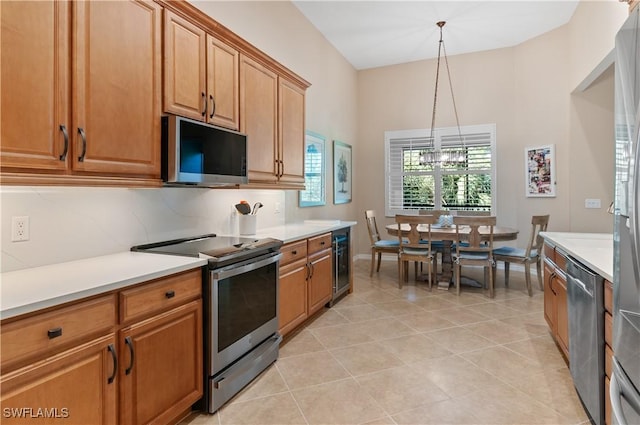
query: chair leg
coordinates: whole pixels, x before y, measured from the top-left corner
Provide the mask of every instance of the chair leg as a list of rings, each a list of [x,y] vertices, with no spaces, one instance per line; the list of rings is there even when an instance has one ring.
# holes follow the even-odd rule
[[[419,274],[418,270],[418,266],[419,262],[417,261],[415,262],[414,263],[414,279],[417,283],[418,279],[418,274]],[[420,262],[420,269],[422,269],[422,265]]]
[[[541,260],[539,257],[536,263],[537,279],[538,279],[539,287],[541,291],[544,291],[543,280],[543,276],[541,268],[542,268],[541,264]]]
[[[532,296],[531,276],[530,271],[530,263],[526,262],[524,265],[525,269],[525,280],[528,293],[529,296]]]
[[[427,261],[428,271],[428,283],[429,291],[431,291],[432,287],[432,261]]]
[[[402,287],[403,279],[403,263],[400,258],[399,256],[398,258],[398,286],[401,290]]]
[[[456,293],[459,297],[460,293],[460,284],[461,266],[459,265],[454,265],[454,270],[456,286]]]
[[[379,272],[380,270],[381,262],[381,258],[382,252],[378,252],[377,268],[376,271]]]
[[[375,263],[375,255],[376,253],[374,249],[372,247],[371,254],[371,262],[370,273],[370,277],[372,277]]]
[[[494,287],[493,274],[493,266],[488,266],[490,267],[487,267],[489,275],[488,281],[489,289],[489,297],[494,299],[495,295]]]
[[[509,277],[510,263],[508,262],[504,262],[504,266],[505,282],[505,287],[507,287],[508,289],[509,283]]]

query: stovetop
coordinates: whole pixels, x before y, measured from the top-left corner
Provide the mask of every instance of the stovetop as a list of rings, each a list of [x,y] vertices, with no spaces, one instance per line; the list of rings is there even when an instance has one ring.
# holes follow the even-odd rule
[[[215,233],[141,245],[131,247],[132,251],[203,258],[208,258],[210,266],[218,267],[262,255],[266,253],[279,251],[283,241],[271,238],[265,238],[259,239],[246,237],[224,236],[217,236]]]

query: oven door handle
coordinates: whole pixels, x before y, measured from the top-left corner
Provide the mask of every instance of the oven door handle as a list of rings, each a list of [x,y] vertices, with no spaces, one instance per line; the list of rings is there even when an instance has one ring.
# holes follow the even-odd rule
[[[279,261],[282,256],[281,252],[275,255],[270,255],[266,258],[259,259],[260,257],[255,261],[238,266],[230,266],[217,270],[212,270],[211,275],[214,280],[220,280],[249,272]]]

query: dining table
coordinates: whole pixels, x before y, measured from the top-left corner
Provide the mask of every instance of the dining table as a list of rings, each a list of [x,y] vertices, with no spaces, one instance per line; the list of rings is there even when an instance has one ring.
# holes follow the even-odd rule
[[[454,242],[457,242],[458,237],[455,225],[449,226],[443,226],[436,224],[431,226],[431,240],[443,241],[442,258],[442,270],[440,274],[436,273],[437,277],[438,289],[448,290],[453,278],[453,268],[452,247]],[[517,240],[518,230],[513,228],[501,226],[493,226],[493,242]],[[489,226],[480,226],[478,229],[479,236],[482,241],[488,241],[490,236],[490,230]],[[462,241],[468,240],[472,229],[468,226],[460,226],[459,237]],[[388,234],[397,237],[399,231],[397,222],[385,226]],[[428,226],[420,224],[417,228],[418,232],[426,238],[428,238]],[[400,231],[403,236],[408,235],[410,229],[409,225],[401,225]],[[475,286],[471,280],[466,281],[472,285]]]

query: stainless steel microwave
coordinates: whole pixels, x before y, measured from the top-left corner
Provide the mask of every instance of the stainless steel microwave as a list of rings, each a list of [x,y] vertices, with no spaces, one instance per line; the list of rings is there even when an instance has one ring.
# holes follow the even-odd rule
[[[167,185],[190,185],[208,187],[242,184],[247,183],[248,179],[247,170],[247,136],[241,133],[175,115],[162,116],[162,178]]]

